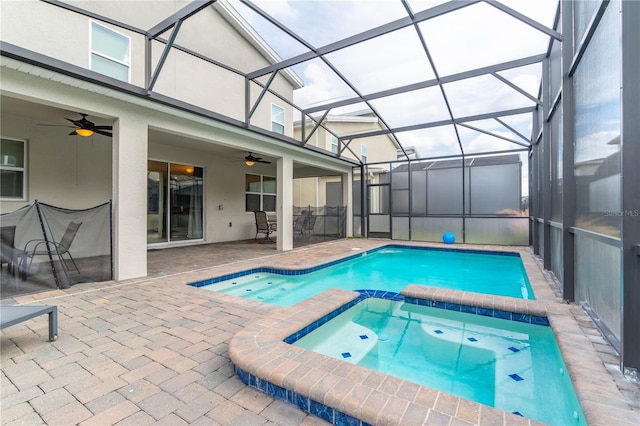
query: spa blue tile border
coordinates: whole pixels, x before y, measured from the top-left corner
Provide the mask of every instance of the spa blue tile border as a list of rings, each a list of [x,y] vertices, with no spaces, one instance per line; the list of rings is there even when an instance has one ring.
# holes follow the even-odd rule
[[[533,325],[550,326],[549,319],[545,316],[541,316],[518,313],[494,309],[459,304],[412,297],[405,297],[403,302],[423,306],[430,307],[484,316],[531,324]]]
[[[535,325],[550,326],[550,324],[547,317],[512,312],[447,302],[411,297],[406,297],[398,293],[379,290],[368,290],[358,290],[359,296],[350,302],[342,306],[308,325],[302,329],[288,336],[284,340],[285,343],[291,344],[295,342],[355,305],[361,301],[368,298],[376,298],[387,299],[422,306],[429,307],[490,317]]]
[[[523,314],[459,304],[412,297],[406,297],[398,293],[378,290],[356,290],[360,293],[358,297],[282,340],[286,343],[291,344],[298,340],[361,301],[371,297],[386,299],[442,309],[479,315],[544,326],[550,326],[547,317]],[[290,403],[307,412],[335,425],[356,426],[370,426],[369,424],[324,404],[316,401],[298,393],[271,383],[253,375],[236,366],[235,367],[236,375],[247,385],[257,389],[273,397]],[[522,379],[518,376],[515,380]]]
[[[186,284],[195,287],[200,287],[209,285],[235,278],[237,278],[256,273],[266,272],[281,275],[303,275],[357,258],[369,255],[381,250],[394,248],[399,249],[415,250],[452,252],[470,254],[477,254],[492,255],[514,257],[520,257],[520,254],[516,252],[505,252],[484,250],[464,249],[436,247],[429,247],[407,246],[399,244],[390,244],[352,255],[326,263],[309,268],[293,270],[268,267],[260,267],[199,281]]]
[[[404,297],[398,293],[379,290],[358,290],[359,296],[350,302],[329,313],[321,318],[313,322],[302,329],[285,338],[283,342],[290,344],[295,342],[321,326],[330,320],[334,318],[363,300],[372,297],[400,301],[404,301]]]
[[[263,380],[247,372],[236,366],[235,369],[237,375],[241,380],[245,384],[261,391],[273,397],[292,404],[296,406],[302,410],[320,418],[334,425],[355,426],[369,426],[369,424],[349,415],[334,409],[333,408],[309,398],[294,391],[286,389]]]

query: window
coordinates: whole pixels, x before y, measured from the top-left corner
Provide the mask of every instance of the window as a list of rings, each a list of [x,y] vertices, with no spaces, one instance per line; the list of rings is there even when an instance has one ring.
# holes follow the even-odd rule
[[[361,144],[361,161],[364,165],[365,164],[367,163],[367,146],[363,144],[362,146]]]
[[[245,185],[246,198],[245,211],[250,212],[261,210],[271,212],[276,212],[276,178],[274,177],[250,174],[246,174]]]
[[[271,108],[272,131],[277,133],[284,134],[285,116],[285,112],[283,108],[277,105],[273,104],[272,103]]]
[[[26,141],[3,138],[0,138],[0,198],[10,200],[26,200]]]
[[[95,22],[91,22],[91,69],[99,73],[127,82],[129,81],[130,51],[130,41],[129,37],[123,35]]]
[[[337,137],[333,135],[331,135],[331,152],[336,153],[336,154],[339,153],[339,142]]]

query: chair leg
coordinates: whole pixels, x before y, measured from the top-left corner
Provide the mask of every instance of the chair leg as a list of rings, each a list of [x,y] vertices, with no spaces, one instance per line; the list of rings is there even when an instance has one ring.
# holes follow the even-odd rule
[[[80,273],[79,269],[75,261],[70,253],[70,252],[67,251],[66,254],[68,255],[72,262],[77,272]],[[67,270],[70,270],[68,267]],[[65,264],[66,266],[66,261]],[[62,256],[61,257],[62,259]]]

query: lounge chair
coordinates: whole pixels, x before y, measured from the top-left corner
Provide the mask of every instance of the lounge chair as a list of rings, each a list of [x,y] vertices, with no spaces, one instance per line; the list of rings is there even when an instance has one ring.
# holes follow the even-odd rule
[[[49,317],[49,341],[53,341],[57,339],[57,306],[53,305],[35,306],[6,306],[4,305],[0,307],[0,330],[46,313]]]
[[[254,211],[256,228],[256,235],[254,239],[257,240],[259,234],[264,234],[265,236],[261,243],[268,242],[275,242],[269,236],[277,231],[276,224],[269,221],[266,212],[262,211]]]
[[[66,270],[70,270],[70,268],[63,256],[64,255],[68,256],[77,272],[80,273],[79,269],[69,250],[77,233],[79,228],[82,224],[82,222],[75,222],[71,221],[67,227],[64,234],[59,242],[42,240],[42,239],[31,240],[26,243],[24,250],[28,258],[30,258],[29,264],[26,270],[30,270],[33,260],[37,256],[49,256],[51,250],[51,255],[56,255],[63,265]]]

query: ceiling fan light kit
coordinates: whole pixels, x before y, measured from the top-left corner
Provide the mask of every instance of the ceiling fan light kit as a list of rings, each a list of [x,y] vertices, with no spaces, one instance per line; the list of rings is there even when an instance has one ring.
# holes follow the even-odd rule
[[[271,164],[271,162],[269,161],[263,160],[262,157],[256,157],[252,155],[252,151],[251,153],[250,151],[248,155],[244,157],[245,163],[246,165],[250,167],[257,163]]]
[[[94,131],[90,129],[86,129],[80,128],[72,132],[74,133],[81,136],[86,137],[93,135]]]
[[[69,135],[75,136],[77,135],[85,137],[92,136],[94,133],[109,137],[112,137],[112,126],[108,125],[96,125],[91,121],[87,119],[87,114],[79,113],[82,117],[76,120],[64,117],[75,126],[48,124],[38,124],[44,126],[65,127],[69,127],[74,129]]]

